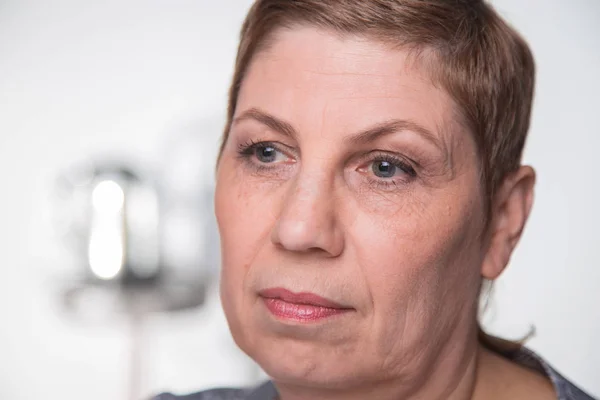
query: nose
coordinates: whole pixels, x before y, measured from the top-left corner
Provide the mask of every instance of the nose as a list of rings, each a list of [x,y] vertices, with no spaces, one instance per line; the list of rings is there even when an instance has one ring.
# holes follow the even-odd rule
[[[312,179],[298,179],[293,183],[284,199],[277,221],[272,231],[271,239],[274,244],[289,251],[300,252],[321,252],[331,257],[339,256],[342,252],[344,247],[344,238],[341,230],[336,211],[339,207],[334,198],[332,184],[328,183],[326,179]]]

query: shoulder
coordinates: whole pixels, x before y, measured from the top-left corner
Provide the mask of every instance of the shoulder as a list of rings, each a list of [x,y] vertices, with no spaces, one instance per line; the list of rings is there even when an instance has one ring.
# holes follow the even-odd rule
[[[150,400],[245,400],[243,390],[237,389],[231,389],[224,388],[220,389],[214,389],[186,395],[178,396],[168,393],[164,393],[154,397]]]
[[[164,393],[154,397],[149,400],[274,400],[276,397],[276,391],[271,382],[267,382],[257,387],[241,389],[227,388],[221,388],[208,390],[188,395],[178,396],[168,393]]]
[[[554,398],[561,400],[594,400],[591,396],[585,393],[574,384],[565,378],[544,360],[533,352],[526,348],[523,347],[516,352],[510,355],[510,358],[522,366],[540,373],[549,379],[554,390]]]
[[[548,365],[548,374],[554,385],[556,392],[559,393],[559,400],[594,400],[591,396],[584,392],[578,387],[576,386],[550,367]]]

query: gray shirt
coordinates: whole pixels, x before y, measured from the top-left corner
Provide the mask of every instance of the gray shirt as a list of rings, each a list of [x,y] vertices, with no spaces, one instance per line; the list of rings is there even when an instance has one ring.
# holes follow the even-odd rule
[[[557,400],[594,400],[592,397],[585,393],[563,377],[539,357],[532,352],[522,347],[518,352],[505,355],[514,361],[524,366],[535,370],[545,375],[551,380],[557,395]],[[151,400],[275,400],[278,395],[274,386],[271,382],[267,382],[257,387],[244,389],[214,389],[183,396],[177,396],[166,393],[155,397]]]

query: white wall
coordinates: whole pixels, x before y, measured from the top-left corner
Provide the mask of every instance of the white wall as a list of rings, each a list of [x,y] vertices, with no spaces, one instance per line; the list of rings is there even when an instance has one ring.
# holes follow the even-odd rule
[[[596,343],[600,335],[600,268],[599,246],[600,206],[600,167],[597,163],[597,150],[600,146],[600,129],[596,121],[600,107],[598,96],[600,92],[600,2],[593,0],[564,1],[558,0],[497,0],[493,3],[524,35],[533,49],[538,69],[537,90],[531,131],[525,154],[525,162],[534,166],[539,174],[534,209],[524,237],[507,272],[497,284],[496,300],[492,312],[497,319],[492,325],[496,331],[515,337],[523,336],[533,325],[537,333],[530,345],[566,375],[594,394],[600,397],[600,346]]]
[[[0,0],[0,246],[0,399],[123,399],[126,393],[127,326],[121,318],[108,325],[78,323],[57,313],[57,273],[65,271],[65,251],[53,241],[48,216],[48,190],[53,176],[72,160],[100,152],[118,152],[155,165],[161,160],[164,143],[177,127],[190,121],[212,127],[223,113],[239,27],[250,0],[137,0],[86,1]],[[599,236],[596,229],[600,224],[600,195],[596,149],[600,147],[600,130],[596,122],[600,89],[600,2],[593,0],[497,0],[493,3],[529,40],[538,61],[538,90],[531,133],[525,160],[537,168],[539,175],[536,203],[526,234],[509,270],[497,284],[494,306],[486,319],[493,331],[513,338],[523,334],[533,325],[538,332],[531,345],[566,375],[591,392],[599,396],[600,330],[600,269]],[[217,385],[250,383],[257,376],[254,366],[231,344],[214,290],[205,309],[174,316],[157,316],[148,322],[145,346],[149,350],[144,383],[145,394],[165,388],[183,391]]]
[[[83,324],[58,314],[58,284],[66,284],[55,274],[67,271],[65,253],[53,240],[48,217],[48,188],[59,169],[89,154],[117,152],[151,164],[158,164],[164,152],[167,134],[178,134],[177,127],[189,123],[214,125],[213,119],[223,113],[239,26],[250,2],[236,0],[208,2],[200,0],[120,1],[24,1],[0,2],[0,181],[3,189],[0,199],[0,272],[0,399],[125,399],[127,384],[128,327],[123,319],[115,318],[109,325]],[[245,384],[256,375],[250,363],[236,350],[230,340],[214,293],[205,309],[174,316],[160,316],[149,321],[144,346],[148,351],[144,393],[168,388],[183,391],[228,383]]]

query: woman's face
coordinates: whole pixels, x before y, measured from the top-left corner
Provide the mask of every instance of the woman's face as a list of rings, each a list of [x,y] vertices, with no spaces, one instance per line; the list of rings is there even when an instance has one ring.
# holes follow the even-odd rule
[[[467,344],[474,327],[482,263],[483,205],[476,148],[470,133],[460,125],[456,107],[447,94],[432,84],[426,73],[407,58],[407,53],[367,39],[339,37],[310,27],[279,32],[271,47],[255,56],[242,85],[233,122],[218,169],[216,207],[222,250],[221,298],[235,341],[278,382],[336,387],[414,376],[443,357],[457,357]]]

